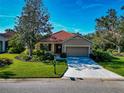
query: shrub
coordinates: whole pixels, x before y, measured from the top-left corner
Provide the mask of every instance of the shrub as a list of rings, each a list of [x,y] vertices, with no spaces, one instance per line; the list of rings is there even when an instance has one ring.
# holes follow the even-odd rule
[[[20,48],[11,47],[8,49],[8,53],[20,53],[25,50],[23,49],[25,48],[21,48],[19,49]]]
[[[8,53],[15,53],[16,52],[16,48],[15,50],[12,46],[10,49],[9,47]]]
[[[40,41],[39,43],[35,44],[35,49],[37,50],[41,50],[48,51],[48,46],[47,45],[43,45]]]
[[[65,53],[63,53],[59,56],[62,58],[66,58],[67,56],[67,54]]]
[[[23,53],[21,53],[19,57],[20,57],[21,60],[29,61],[30,59],[30,58],[27,54]]]
[[[36,50],[40,50],[42,47],[42,43],[40,42],[36,44],[35,43],[35,48]]]
[[[111,53],[115,50],[112,49],[107,49],[107,52]]]
[[[33,55],[41,56],[44,55],[44,51],[40,50],[33,50]]]
[[[40,57],[36,55],[33,55],[32,59],[30,60],[33,62],[38,61],[39,62],[43,60],[43,56]]]
[[[12,38],[11,37],[8,43],[8,52],[11,53],[22,53],[20,52],[24,51],[25,48],[23,44],[22,44],[20,39],[18,35],[15,34]]]
[[[29,55],[29,53],[28,49],[25,49],[22,53],[26,54],[24,55]]]
[[[43,59],[44,53],[45,55],[44,51],[40,50],[33,50],[33,55],[31,61],[42,61]]]
[[[113,51],[112,54],[115,56],[124,56],[124,52],[118,53],[117,51]]]
[[[44,54],[43,59],[44,60],[54,60],[54,55],[51,53],[48,52]]]
[[[7,58],[0,58],[0,66],[2,66],[9,65],[13,63],[13,61]]]
[[[19,59],[27,61],[36,61],[40,62],[38,61],[49,60],[54,60],[54,55],[52,53],[48,52],[45,51],[45,52],[42,50],[33,50],[33,54],[31,59],[28,55],[28,51],[26,50],[23,52],[22,52],[18,58]]]
[[[99,61],[97,62],[102,61],[111,61],[113,57],[110,53],[102,50],[93,50],[93,53],[89,56],[96,61]]]

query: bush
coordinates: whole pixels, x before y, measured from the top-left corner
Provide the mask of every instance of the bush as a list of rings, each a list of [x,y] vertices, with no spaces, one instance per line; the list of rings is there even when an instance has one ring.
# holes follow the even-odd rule
[[[41,56],[45,54],[44,51],[40,50],[33,50],[33,55]]]
[[[21,49],[17,48],[11,47],[8,49],[8,53],[21,53],[21,52],[25,50],[23,49],[19,48]]]
[[[115,50],[112,49],[107,49],[107,52],[111,53]]]
[[[33,55],[31,61],[42,61],[43,59],[44,53],[45,55],[44,51],[40,50],[33,50]]]
[[[16,48],[15,50],[12,46],[10,49],[9,47],[8,53],[15,53],[16,52]]]
[[[118,53],[117,51],[113,51],[112,54],[115,56],[124,56],[124,52]]]
[[[26,54],[24,52],[22,53],[21,53],[19,57],[20,57],[21,60],[29,61],[30,59],[30,57]]]
[[[67,54],[65,53],[63,53],[59,56],[62,58],[67,58]]]
[[[29,53],[28,49],[25,49],[22,53],[26,54],[24,55],[29,55]]]
[[[35,43],[35,48],[36,50],[40,50],[42,47],[42,43],[40,42],[36,44]]]
[[[51,53],[48,52],[44,54],[43,59],[44,60],[54,60],[54,55]]]
[[[13,61],[7,58],[0,58],[0,66],[2,66],[9,65],[13,63]]]
[[[53,54],[49,52],[45,52],[42,50],[34,50],[33,53],[32,61],[39,61],[50,60],[54,60],[54,55]]]
[[[97,62],[102,61],[111,61],[113,57],[111,54],[111,53],[101,50],[93,50],[93,53],[89,56],[96,61],[99,61]]]
[[[25,47],[21,42],[21,41],[18,35],[15,34],[12,38],[11,37],[8,43],[8,52],[11,53],[22,53],[20,52],[24,51]]]
[[[30,60],[33,62],[38,61],[39,62],[43,60],[43,56],[40,57],[36,55],[33,55],[32,59]]]
[[[33,50],[32,58],[31,59],[28,55],[28,51],[26,50],[23,52],[22,52],[18,58],[19,59],[27,61],[33,61],[31,62],[36,61],[37,62],[47,60],[54,60],[54,55],[52,53],[41,50]]]

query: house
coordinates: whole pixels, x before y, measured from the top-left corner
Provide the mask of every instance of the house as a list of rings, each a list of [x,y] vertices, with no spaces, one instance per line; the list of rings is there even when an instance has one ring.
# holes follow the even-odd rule
[[[5,33],[0,33],[0,53],[5,52],[6,52],[8,45],[8,41],[14,34],[14,32],[7,32]]]
[[[56,54],[66,53],[68,57],[69,56],[90,56],[88,55],[92,52],[91,51],[92,42],[81,36],[76,34],[70,33],[67,32],[62,30],[62,31],[57,32],[48,37],[41,40],[41,44],[46,45],[48,48],[48,50]]]

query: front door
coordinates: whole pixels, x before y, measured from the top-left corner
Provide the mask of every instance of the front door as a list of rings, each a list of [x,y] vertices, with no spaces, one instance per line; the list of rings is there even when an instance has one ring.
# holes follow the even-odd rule
[[[57,54],[61,54],[62,52],[62,44],[55,44],[55,53]]]

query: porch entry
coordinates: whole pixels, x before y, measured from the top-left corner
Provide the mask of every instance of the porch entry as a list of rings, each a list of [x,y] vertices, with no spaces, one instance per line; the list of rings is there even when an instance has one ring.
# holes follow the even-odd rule
[[[55,48],[54,46],[55,52],[57,54],[61,54],[62,52],[62,44],[55,44]]]
[[[45,46],[47,50],[52,52],[56,54],[61,54],[62,52],[62,44],[41,44],[41,46]]]

